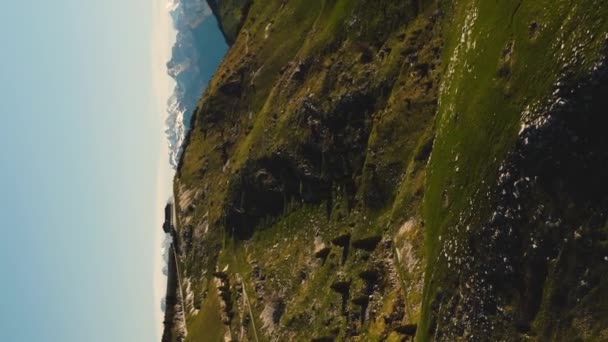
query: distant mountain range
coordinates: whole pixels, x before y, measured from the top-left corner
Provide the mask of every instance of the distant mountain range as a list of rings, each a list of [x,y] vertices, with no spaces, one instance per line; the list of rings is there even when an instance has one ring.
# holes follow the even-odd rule
[[[173,94],[169,99],[167,105],[168,116],[166,120],[166,133],[169,145],[169,156],[172,167],[176,168],[181,151],[183,141],[198,101],[208,82],[217,68],[227,48],[224,38],[218,27],[217,22],[205,0],[174,0],[167,5],[173,20],[173,25],[177,32],[176,41],[172,49],[172,57],[167,63],[167,73],[177,82]]]

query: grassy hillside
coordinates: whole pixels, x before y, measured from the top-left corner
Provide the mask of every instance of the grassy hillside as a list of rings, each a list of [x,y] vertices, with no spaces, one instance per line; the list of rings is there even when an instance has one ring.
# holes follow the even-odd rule
[[[318,340],[443,340],[602,339],[605,333],[603,258],[606,203],[603,177],[606,141],[600,130],[606,92],[603,59],[607,51],[608,6],[600,1],[437,1],[343,0],[233,1],[211,2],[231,48],[199,103],[174,184],[178,218],[178,237],[189,334],[185,340],[196,341],[223,338],[257,341]]]
[[[491,336],[495,339],[516,339],[526,335],[530,338],[568,340],[590,336],[605,327],[605,314],[598,317],[588,313],[574,313],[579,298],[563,299],[567,303],[551,304],[550,291],[564,291],[556,296],[567,296],[564,292],[576,291],[576,271],[558,269],[574,257],[583,273],[591,271],[602,258],[581,258],[579,249],[588,248],[571,241],[576,229],[583,229],[595,212],[606,212],[602,199],[591,205],[591,194],[573,195],[570,187],[582,192],[584,185],[574,178],[592,177],[597,171],[586,165],[571,165],[566,177],[563,164],[593,164],[603,170],[603,156],[574,157],[570,155],[585,149],[602,149],[606,147],[604,139],[597,139],[586,147],[574,146],[578,139],[595,139],[590,127],[574,127],[586,120],[585,125],[602,125],[605,118],[592,112],[603,107],[606,80],[590,74],[605,56],[608,4],[600,1],[501,1],[494,3],[474,1],[459,1],[448,10],[446,18],[446,41],[435,144],[429,166],[424,205],[424,215],[427,225],[426,254],[433,257],[427,264],[424,312],[419,340],[426,340],[435,332],[447,340],[477,335]],[[598,84],[581,91],[573,90],[594,76]],[[576,319],[585,320],[590,325],[579,332],[576,326]],[[555,128],[544,122],[548,118],[565,127]],[[560,109],[560,102],[569,103]]]

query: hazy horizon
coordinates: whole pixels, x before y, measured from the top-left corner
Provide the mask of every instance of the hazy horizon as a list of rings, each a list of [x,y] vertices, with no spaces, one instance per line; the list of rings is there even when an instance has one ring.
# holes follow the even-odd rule
[[[167,101],[171,94],[175,83],[167,74],[166,63],[171,57],[171,48],[175,40],[176,32],[173,28],[167,7],[167,2],[160,0],[154,0],[153,7],[154,22],[158,25],[154,27],[151,44],[151,52],[153,81],[158,107],[162,109],[158,118],[162,128],[159,134],[162,141],[159,152],[159,158],[157,169],[156,200],[155,220],[156,226],[154,241],[156,249],[153,262],[154,268],[154,281],[153,285],[154,299],[157,305],[155,309],[157,340],[162,336],[163,323],[164,317],[160,305],[166,291],[166,277],[162,273],[163,262],[161,252],[161,248],[164,238],[164,234],[160,228],[164,219],[164,207],[167,201],[172,195],[172,179],[174,172],[169,163],[169,150],[165,133],[165,122]]]
[[[165,2],[138,0],[126,2],[115,0],[91,3],[72,0],[8,3],[0,16],[0,43],[12,53],[1,56],[2,96],[0,103],[5,123],[1,129],[0,139],[5,147],[2,153],[2,205],[3,229],[1,270],[6,277],[1,287],[7,297],[0,320],[0,341],[159,341],[162,327],[160,300],[163,294],[160,248],[162,238],[159,209],[170,195],[172,178],[164,132],[167,98],[172,86],[165,67],[172,43],[172,31]]]

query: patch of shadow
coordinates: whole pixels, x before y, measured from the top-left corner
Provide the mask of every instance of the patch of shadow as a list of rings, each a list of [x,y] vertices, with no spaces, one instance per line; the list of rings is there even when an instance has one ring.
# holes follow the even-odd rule
[[[412,336],[412,337],[416,335],[417,328],[417,324],[404,324],[406,325],[402,325],[395,328],[395,332],[399,333],[399,334],[408,336]]]
[[[348,279],[338,279],[331,284],[330,288],[334,291],[338,293],[342,296],[342,305],[341,310],[344,315],[347,311],[347,303],[350,293],[351,281]]]
[[[354,240],[352,244],[354,248],[364,250],[370,252],[374,251],[379,243],[382,239],[382,236],[378,235],[374,235],[374,236],[367,237],[356,240]]]
[[[343,248],[342,258],[341,261],[342,265],[344,265],[348,257],[350,245],[351,235],[350,233],[345,233],[338,236],[332,240],[332,244],[339,246]]]

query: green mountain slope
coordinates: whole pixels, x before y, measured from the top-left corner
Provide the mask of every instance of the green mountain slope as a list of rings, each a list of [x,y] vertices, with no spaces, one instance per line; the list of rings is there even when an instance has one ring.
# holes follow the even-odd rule
[[[177,240],[187,328],[174,330],[172,340],[200,341],[230,340],[279,341],[523,340],[605,340],[608,336],[605,269],[608,265],[607,194],[608,142],[605,134],[608,75],[605,59],[608,51],[608,3],[601,1],[476,1],[308,0],[246,1],[210,1],[231,48],[200,101],[174,183],[178,215]]]

